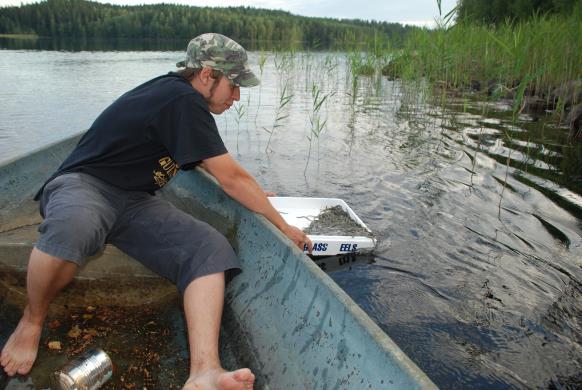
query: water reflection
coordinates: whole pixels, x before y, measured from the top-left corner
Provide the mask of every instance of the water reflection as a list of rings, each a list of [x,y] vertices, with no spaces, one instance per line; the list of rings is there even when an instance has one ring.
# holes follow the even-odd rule
[[[222,137],[234,156],[257,177],[263,186],[281,196],[337,197],[345,200],[376,234],[380,246],[373,257],[332,258],[316,260],[428,375],[442,388],[530,388],[580,385],[582,318],[581,284],[582,280],[582,145],[568,142],[568,130],[556,125],[550,114],[533,120],[525,116],[513,120],[510,103],[452,99],[440,105],[431,105],[423,88],[372,76],[359,76],[355,90],[346,53],[268,53],[260,88],[242,90],[239,105],[246,107],[244,116],[234,110],[216,118]],[[0,59],[0,110],[0,157],[7,159],[86,128],[101,110],[123,92],[145,80],[171,70],[182,52],[47,52],[4,50]],[[311,161],[305,171],[313,109],[313,86],[329,96],[319,111],[328,124],[312,145]],[[282,112],[284,117],[271,137],[268,155],[265,150],[284,86],[292,97]],[[258,70],[262,53],[250,53],[251,66]]]
[[[68,51],[72,52],[85,51],[168,51],[183,50],[184,43],[184,39],[179,40],[157,39],[96,39],[74,39],[68,38],[64,39],[46,38],[41,37],[35,38],[31,38],[17,39],[5,37],[0,37],[0,48],[18,50],[31,50]]]
[[[77,52],[80,51],[169,51],[184,50],[189,39],[185,38],[174,39],[120,38],[60,38],[38,37],[34,36],[13,38],[14,37],[0,37],[0,48],[4,49],[19,50],[49,50]],[[306,43],[291,41],[247,41],[241,40],[239,41],[247,50],[258,51],[291,51],[309,49],[309,45]],[[321,50],[320,44],[313,48]]]

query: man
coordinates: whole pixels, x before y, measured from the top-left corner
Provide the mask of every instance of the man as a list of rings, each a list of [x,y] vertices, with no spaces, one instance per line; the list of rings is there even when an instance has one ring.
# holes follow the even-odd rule
[[[105,243],[111,243],[159,274],[174,282],[183,295],[190,353],[190,376],[184,388],[225,389],[252,388],[255,376],[247,367],[228,373],[221,366],[218,355],[218,338],[224,297],[225,271],[239,267],[235,254],[225,238],[207,224],[193,218],[151,194],[168,182],[179,169],[190,169],[199,165],[216,178],[226,193],[251,210],[263,215],[300,248],[313,245],[303,232],[287,224],[270,203],[256,180],[229,155],[219,135],[212,113],[220,115],[240,99],[240,88],[258,85],[259,81],[248,66],[246,52],[240,45],[223,35],[211,33],[197,36],[188,44],[186,60],[178,64],[183,70],[150,80],[120,97],[99,116],[71,154],[37,194],[44,220],[39,227],[40,236],[30,256],[27,274],[28,304],[18,325],[2,350],[0,362],[7,375],[28,374],[36,358],[42,327],[50,303],[59,291],[70,282],[87,257],[99,251]]]

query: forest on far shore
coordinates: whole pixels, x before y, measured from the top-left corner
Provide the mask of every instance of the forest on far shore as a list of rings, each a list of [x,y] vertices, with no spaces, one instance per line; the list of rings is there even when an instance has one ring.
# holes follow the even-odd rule
[[[388,41],[395,46],[404,41],[406,37],[415,27],[406,26],[396,23],[356,20],[343,20],[297,16],[285,11],[269,10],[246,7],[200,7],[166,4],[131,6],[122,6],[100,3],[84,0],[48,0],[43,2],[13,7],[0,8],[0,34],[33,34],[44,37],[63,38],[131,38],[164,39],[190,38],[201,33],[212,31],[222,33],[236,40],[257,41],[282,41],[305,42],[312,46],[329,47],[346,43],[384,42]]]

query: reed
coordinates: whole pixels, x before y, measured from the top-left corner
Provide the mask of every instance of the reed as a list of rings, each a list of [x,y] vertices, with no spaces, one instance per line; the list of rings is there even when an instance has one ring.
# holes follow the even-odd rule
[[[390,53],[396,58],[391,65],[396,76],[406,79],[417,79],[422,78],[444,85],[450,89],[470,89],[492,96],[509,95],[514,98],[523,89],[521,97],[534,94],[538,96],[549,97],[552,90],[570,80],[576,80],[582,78],[582,9],[582,5],[569,17],[537,15],[528,21],[515,24],[509,22],[497,27],[489,26],[460,24],[454,25],[446,24],[435,30],[419,29],[411,35],[402,51]]]
[[[304,171],[304,175],[305,177],[310,159],[314,137],[317,141],[319,152],[319,138],[321,134],[325,129],[327,119],[322,120],[321,115],[321,109],[323,104],[329,96],[329,94],[323,94],[317,84],[313,83],[311,92],[312,98],[312,111],[309,117],[311,126],[309,135],[307,136],[309,143],[308,154]]]
[[[273,135],[276,129],[283,126],[282,121],[290,115],[283,110],[290,102],[294,95],[287,93],[288,87],[287,82],[282,89],[279,99],[278,105],[275,113],[275,117],[271,128],[262,127],[269,135],[269,137],[265,148],[265,152],[268,156],[272,151],[270,148],[270,143]]]
[[[359,84],[359,80],[361,75],[368,75],[371,71],[373,74],[373,67],[371,68],[370,64],[363,58],[362,54],[358,51],[354,51],[348,55],[348,61],[350,74],[351,86],[351,91],[352,105],[356,102]],[[367,55],[366,58],[370,58]]]
[[[264,71],[266,63],[267,57],[264,51],[261,50],[259,56],[259,69],[260,71],[259,80],[262,80]],[[255,115],[255,126],[257,123],[257,119],[258,115],[261,105],[261,99],[262,85],[263,85],[262,81],[259,85],[258,99],[256,112]]]
[[[290,73],[294,67],[295,63],[295,52],[291,51],[289,52],[276,52],[274,58],[274,62],[275,68],[277,72],[280,76]]]
[[[239,102],[239,103],[234,106],[236,114],[235,119],[237,126],[237,132],[236,143],[237,155],[239,152],[239,144],[240,128],[240,124],[243,119],[247,113],[247,108],[249,103],[250,93],[247,100],[247,104]]]

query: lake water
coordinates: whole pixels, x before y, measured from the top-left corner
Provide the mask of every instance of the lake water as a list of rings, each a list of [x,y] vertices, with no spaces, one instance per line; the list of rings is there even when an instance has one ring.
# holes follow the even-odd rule
[[[232,155],[252,173],[265,188],[283,196],[337,197],[345,200],[376,234],[379,244],[375,255],[348,261],[328,258],[317,262],[441,388],[573,388],[582,384],[582,214],[580,146],[566,143],[567,129],[556,126],[547,116],[535,120],[525,115],[512,122],[510,106],[505,102],[486,103],[450,98],[442,107],[426,103],[420,90],[385,78],[360,76],[355,84],[344,53],[308,53],[278,54],[267,52],[261,87],[242,90],[238,108],[216,118],[223,138]],[[0,49],[0,160],[4,162],[88,128],[99,112],[125,91],[147,80],[172,70],[182,55],[179,51],[86,51],[74,52]],[[307,138],[317,117],[326,123],[319,137]],[[313,111],[313,89],[327,97],[319,111]],[[249,58],[258,75],[260,53],[252,52]],[[281,97],[291,96],[289,103],[279,110]]]

